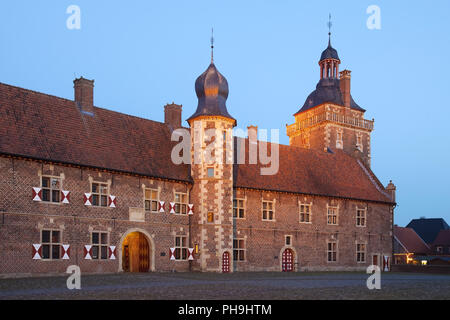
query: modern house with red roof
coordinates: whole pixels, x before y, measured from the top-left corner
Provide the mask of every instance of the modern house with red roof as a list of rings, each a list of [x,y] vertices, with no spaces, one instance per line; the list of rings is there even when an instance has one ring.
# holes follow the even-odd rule
[[[94,105],[94,81],[81,78],[74,80],[74,101],[0,83],[0,274],[64,273],[69,265],[78,265],[84,273],[116,272],[187,271],[223,272],[252,271],[362,270],[373,263],[388,271],[393,251],[393,218],[395,203],[395,186],[390,182],[386,188],[370,169],[371,150],[370,137],[374,123],[364,119],[365,110],[354,101],[350,93],[350,70],[339,72],[340,58],[330,42],[320,58],[320,79],[315,90],[295,115],[295,123],[287,127],[290,145],[263,143],[257,139],[257,127],[251,127],[247,138],[233,137],[232,132],[238,122],[231,115],[235,106],[227,107],[228,83],[213,62],[194,84],[199,103],[194,114],[187,119],[187,128],[182,125],[182,106],[174,104],[164,106],[165,122],[160,122],[111,111]],[[272,163],[261,160],[261,150],[270,153]],[[275,172],[262,174],[271,165],[275,165]],[[178,147],[187,141],[188,149]],[[177,161],[180,157],[189,161]]]
[[[413,229],[409,228],[394,226],[394,264],[410,264],[421,263],[417,260],[415,258],[428,255],[432,253],[431,249],[417,233]]]

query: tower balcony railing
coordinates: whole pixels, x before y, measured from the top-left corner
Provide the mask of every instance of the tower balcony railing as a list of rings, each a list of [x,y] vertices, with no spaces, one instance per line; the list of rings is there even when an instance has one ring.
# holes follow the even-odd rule
[[[311,117],[287,126],[287,135],[289,136],[299,130],[302,130],[320,123],[326,121],[338,123],[354,127],[368,130],[372,131],[374,127],[374,121],[358,118],[341,115],[336,113],[328,112],[322,112],[324,113],[317,114]]]

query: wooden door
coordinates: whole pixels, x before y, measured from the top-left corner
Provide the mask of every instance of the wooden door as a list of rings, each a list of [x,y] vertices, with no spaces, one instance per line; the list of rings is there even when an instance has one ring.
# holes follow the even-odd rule
[[[122,263],[122,267],[123,271],[128,272],[130,271],[129,258],[129,249],[128,245],[124,245],[123,250]]]
[[[149,261],[150,257],[150,249],[149,244],[145,236],[141,233],[137,232],[134,232],[129,234],[126,238],[123,243],[123,252],[122,269],[126,272],[148,272],[150,263]]]
[[[227,251],[223,253],[222,262],[222,272],[225,273],[229,273],[230,271],[230,255]]]
[[[293,251],[290,249],[285,249],[282,255],[282,271],[285,272],[292,272],[293,270],[294,263],[293,260]]]
[[[139,233],[139,272],[148,272],[149,268],[149,247],[148,242],[144,235]]]

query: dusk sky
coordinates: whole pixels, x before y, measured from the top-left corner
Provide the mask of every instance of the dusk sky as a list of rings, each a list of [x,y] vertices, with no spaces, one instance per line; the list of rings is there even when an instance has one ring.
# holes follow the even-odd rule
[[[95,106],[159,121],[164,121],[163,105],[173,102],[183,105],[183,121],[195,112],[197,101],[194,88],[195,79],[209,66],[211,27],[215,30],[215,65],[228,80],[230,93],[227,103],[229,113],[237,119],[239,129],[253,124],[265,129],[280,129],[280,143],[288,144],[285,126],[294,122],[293,114],[298,111],[319,80],[318,60],[328,41],[328,14],[332,15],[332,46],[338,50],[342,69],[352,70],[352,95],[356,102],[366,110],[365,119],[375,119],[375,129],[372,133],[372,169],[385,186],[391,178],[396,185],[398,206],[395,211],[395,223],[404,227],[411,219],[423,216],[430,218],[442,217],[450,224],[450,210],[448,206],[450,172],[448,164],[450,155],[448,122],[450,115],[448,99],[450,72],[450,46],[449,27],[450,1],[293,1],[114,1],[51,0],[29,1],[3,1],[0,5],[0,82],[9,84],[73,100],[73,79],[80,76],[95,80]],[[66,22],[70,15],[65,12],[71,4],[81,8],[81,30],[67,29]],[[370,30],[366,24],[370,14],[365,12],[370,5],[377,5],[381,10],[381,29]]]

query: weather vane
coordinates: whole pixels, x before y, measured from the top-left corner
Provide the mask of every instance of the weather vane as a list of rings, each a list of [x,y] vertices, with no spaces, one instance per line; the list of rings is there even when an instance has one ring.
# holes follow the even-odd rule
[[[214,45],[214,36],[213,29],[212,27],[211,43],[211,63],[213,63]]]
[[[329,29],[329,37],[331,34],[331,29],[332,25],[331,18],[331,14],[329,14],[329,23],[328,21],[327,25]]]

